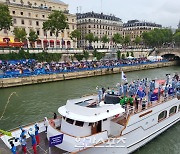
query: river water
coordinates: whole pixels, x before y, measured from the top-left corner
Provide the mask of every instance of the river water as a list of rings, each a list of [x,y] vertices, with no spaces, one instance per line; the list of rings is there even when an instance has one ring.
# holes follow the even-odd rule
[[[0,116],[1,116],[8,99],[11,93],[16,92],[17,96],[13,94],[7,107],[3,118],[0,122],[0,129],[8,130],[21,125],[41,120],[46,116],[51,117],[53,116],[53,112],[57,112],[57,108],[65,104],[67,99],[77,98],[83,95],[87,94],[96,93],[96,86],[111,87],[115,87],[117,83],[121,81],[121,74],[113,74],[115,75],[110,75],[79,79],[64,81],[42,84],[24,86],[4,89],[0,89]],[[135,152],[137,154],[170,154],[180,154],[180,122],[171,128],[142,148]],[[176,72],[180,72],[180,66],[175,66],[171,67],[161,68],[126,73],[129,82],[139,78],[148,78],[152,79],[159,78],[165,78],[166,73],[174,74]]]

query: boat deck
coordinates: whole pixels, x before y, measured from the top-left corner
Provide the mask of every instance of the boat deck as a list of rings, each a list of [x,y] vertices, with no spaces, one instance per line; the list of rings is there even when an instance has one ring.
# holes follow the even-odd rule
[[[37,154],[50,154],[48,146],[48,140],[47,140],[45,132],[43,132],[39,134],[40,136],[40,145],[37,146]],[[10,149],[6,146],[2,140],[0,138],[0,154],[9,154],[11,153]],[[62,150],[55,147],[52,147],[51,150],[51,154],[67,154],[68,152]],[[28,138],[27,141],[27,154],[34,154],[31,144],[31,138]],[[23,154],[21,147],[22,146],[18,146],[17,149],[18,154]]]

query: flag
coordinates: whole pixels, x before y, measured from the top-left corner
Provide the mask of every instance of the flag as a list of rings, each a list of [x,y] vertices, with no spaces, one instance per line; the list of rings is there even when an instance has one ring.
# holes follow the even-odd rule
[[[121,79],[127,82],[127,80],[126,76],[122,70],[122,75]]]

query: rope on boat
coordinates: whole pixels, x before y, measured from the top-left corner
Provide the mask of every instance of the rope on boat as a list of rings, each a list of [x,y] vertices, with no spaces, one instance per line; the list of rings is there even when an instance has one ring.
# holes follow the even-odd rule
[[[1,121],[6,111],[7,107],[10,102],[11,95],[12,97],[14,93],[17,97],[18,96],[16,92],[12,92],[8,98],[7,102],[4,109],[2,114],[0,118],[0,122]]]

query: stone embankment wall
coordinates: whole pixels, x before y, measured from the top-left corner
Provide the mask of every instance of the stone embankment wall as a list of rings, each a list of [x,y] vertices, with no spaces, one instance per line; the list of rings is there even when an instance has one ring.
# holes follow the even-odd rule
[[[35,76],[19,78],[0,79],[0,88],[12,87],[17,86],[28,85],[42,83],[57,81],[61,81],[66,80],[75,79],[89,77],[105,75],[112,74],[116,74],[121,72],[122,69],[125,72],[135,71],[142,70],[157,68],[172,66],[177,64],[177,62],[173,61],[171,62],[157,63],[145,65],[141,65],[133,66],[122,67],[110,69],[100,69],[91,71],[87,71],[68,73],[61,74],[43,75]]]

